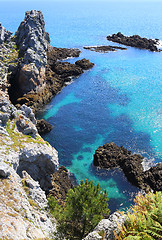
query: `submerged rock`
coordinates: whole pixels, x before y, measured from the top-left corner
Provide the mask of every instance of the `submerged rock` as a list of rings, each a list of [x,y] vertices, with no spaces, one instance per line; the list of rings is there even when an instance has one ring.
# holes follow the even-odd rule
[[[104,52],[105,53],[112,51],[115,51],[119,49],[122,50],[127,50],[127,48],[120,47],[116,46],[112,46],[108,45],[110,46],[90,46],[86,47],[86,46],[82,48],[89,50],[102,53]]]
[[[98,167],[107,169],[116,168],[118,167],[122,169],[124,173],[128,180],[129,181],[134,185],[146,191],[148,191],[152,189],[156,191],[162,190],[162,163],[158,164],[157,166],[153,167],[145,172],[142,165],[142,162],[144,158],[140,155],[136,154],[133,154],[122,146],[118,147],[115,143],[111,142],[112,143],[107,143],[102,146],[99,147],[95,152],[94,157],[93,164]]]
[[[135,35],[128,37],[123,35],[122,33],[118,32],[119,33],[107,36],[107,40],[118,43],[128,46],[135,47],[142,49],[146,49],[152,51],[158,52],[160,51],[157,47],[159,40],[149,39],[140,37],[139,35]]]

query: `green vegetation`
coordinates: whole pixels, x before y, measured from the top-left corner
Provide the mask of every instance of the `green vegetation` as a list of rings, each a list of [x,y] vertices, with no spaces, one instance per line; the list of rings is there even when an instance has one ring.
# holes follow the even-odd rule
[[[123,226],[119,235],[115,234],[115,239],[118,240],[123,240],[121,239],[130,240],[134,240],[132,239],[141,240],[160,240],[162,235],[162,193],[160,192],[155,193],[157,194],[150,193],[144,196],[140,194],[136,197],[134,201],[135,201],[136,205],[131,208],[131,211],[128,212],[127,215],[128,218]]]
[[[57,227],[58,235],[58,239],[62,239],[64,238],[71,240],[80,240],[84,238],[88,233],[94,229],[94,228],[103,217],[103,213],[108,214],[109,212],[107,200],[108,201],[107,194],[106,190],[102,193],[98,183],[98,186],[94,186],[92,181],[82,180],[81,183],[72,189],[70,189],[66,197],[65,206],[60,206],[52,196],[49,197],[48,201],[51,214],[57,219],[58,223],[58,229]]]

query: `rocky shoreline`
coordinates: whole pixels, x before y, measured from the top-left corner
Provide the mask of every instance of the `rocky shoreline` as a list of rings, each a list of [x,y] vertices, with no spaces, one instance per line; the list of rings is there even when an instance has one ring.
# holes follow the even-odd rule
[[[107,169],[118,168],[122,169],[125,175],[130,183],[138,187],[146,192],[153,190],[154,191],[162,191],[162,163],[160,163],[146,171],[144,171],[142,164],[144,157],[138,154],[133,154],[122,146],[118,147],[115,143],[111,142],[112,143],[107,143],[102,146],[98,147],[98,148],[95,152],[93,162],[94,166],[101,168]]]
[[[116,33],[118,34],[114,34],[107,36],[107,40],[117,43],[122,44],[128,46],[135,47],[141,49],[146,49],[155,52],[159,52],[162,50],[159,50],[157,46],[159,42],[159,39],[151,39],[143,38],[138,35],[134,35],[129,37],[128,36],[124,36],[121,32]]]

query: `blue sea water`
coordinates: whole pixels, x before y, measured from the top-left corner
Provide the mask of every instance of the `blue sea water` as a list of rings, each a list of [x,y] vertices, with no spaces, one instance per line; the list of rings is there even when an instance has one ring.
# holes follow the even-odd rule
[[[83,49],[83,46],[96,45],[119,45],[107,41],[105,36],[115,33],[119,31],[126,35],[131,35],[138,34],[143,37],[152,38],[158,38],[162,40],[162,19],[161,14],[162,6],[162,2],[118,2],[100,1],[96,2],[68,1],[63,2],[49,1],[43,2],[39,1],[27,2],[12,2],[2,1],[0,11],[0,21],[4,27],[11,31],[15,32],[24,17],[24,12],[33,9],[41,10],[44,14],[46,25],[46,29],[49,33],[51,38],[51,45],[59,47],[75,47],[80,48],[82,52],[79,58],[75,59],[70,59],[69,62],[73,62],[84,57],[95,63],[94,68],[88,71],[73,81],[73,83],[67,86],[47,105],[40,116],[49,121],[54,127],[52,131],[43,137],[59,151],[60,165],[65,165],[75,176],[78,181],[82,179],[91,179],[95,183],[99,182],[101,187],[108,190],[110,200],[108,205],[112,211],[127,207],[132,203],[132,198],[139,190],[130,184],[119,170],[99,171],[92,166],[93,154],[97,148],[105,143],[113,141],[118,145],[122,145],[133,152],[141,154],[150,161],[158,162],[161,161],[162,151],[162,144],[161,139],[162,133],[161,126],[162,120],[161,95],[161,88],[162,52],[151,52],[130,47],[125,51],[118,50],[117,52],[101,53],[93,52]]]

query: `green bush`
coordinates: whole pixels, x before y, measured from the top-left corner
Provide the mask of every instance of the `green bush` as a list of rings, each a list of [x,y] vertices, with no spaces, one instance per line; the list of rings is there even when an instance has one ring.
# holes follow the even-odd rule
[[[115,234],[115,239],[118,240],[124,239],[127,240],[152,240],[157,239],[155,240],[160,240],[162,235],[162,193],[160,192],[155,193],[157,194],[149,193],[144,196],[140,194],[136,196],[135,201],[136,205],[131,208],[131,209],[132,210],[127,213],[127,219],[125,223],[122,227],[121,231],[119,235]]]
[[[48,198],[50,212],[55,216],[58,222],[58,226],[57,230],[59,239],[63,239],[63,235],[66,239],[73,240],[80,240],[85,237],[88,233],[94,229],[94,228],[103,217],[103,214],[107,214],[109,213],[107,200],[108,201],[106,189],[104,192],[101,192],[101,189],[98,184],[97,186],[94,186],[92,181],[81,181],[81,183],[74,188],[69,190],[66,199],[64,208],[60,206],[52,196]]]

